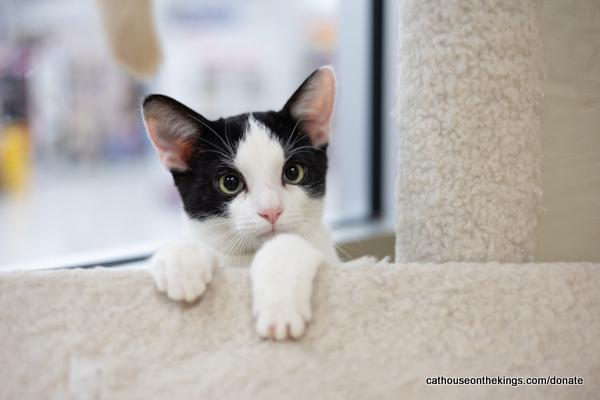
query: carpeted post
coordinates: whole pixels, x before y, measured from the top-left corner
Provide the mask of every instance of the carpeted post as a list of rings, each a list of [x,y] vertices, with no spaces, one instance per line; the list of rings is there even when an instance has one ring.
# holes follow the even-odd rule
[[[541,197],[540,173],[541,155],[541,88],[544,69],[541,52],[540,1],[506,0],[473,1],[467,0],[408,0],[400,2],[398,94],[398,172],[396,261],[487,261],[520,262],[533,260]]]

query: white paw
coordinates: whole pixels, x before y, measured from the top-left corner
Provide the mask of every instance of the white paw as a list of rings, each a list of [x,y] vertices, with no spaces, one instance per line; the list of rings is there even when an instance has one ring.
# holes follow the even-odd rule
[[[205,291],[209,282],[212,278],[212,272],[216,260],[214,255],[208,250],[200,246],[188,243],[171,245],[159,250],[151,259],[149,269],[158,290],[165,293],[171,300],[192,302],[201,296]]]
[[[256,326],[257,333],[263,338],[274,340],[296,339],[302,336],[306,329],[306,325],[311,316],[310,307],[310,292],[305,296],[283,296],[287,298],[280,298],[280,296],[258,296],[259,298],[255,300],[253,309],[254,315],[257,319]]]
[[[252,283],[253,301],[253,313],[256,319],[256,330],[261,337],[274,340],[297,339],[305,332],[307,323],[311,317],[311,307],[312,285],[318,267],[323,261],[322,255],[303,239],[297,236],[289,234],[281,234],[268,242],[258,251],[254,258],[250,271]]]

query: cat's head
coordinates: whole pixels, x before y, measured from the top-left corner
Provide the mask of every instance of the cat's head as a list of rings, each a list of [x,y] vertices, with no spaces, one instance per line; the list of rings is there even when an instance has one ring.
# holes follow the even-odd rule
[[[218,244],[219,239],[226,248],[233,241],[238,242],[240,249],[252,250],[274,234],[281,232],[307,233],[321,220],[327,167],[327,154],[335,96],[335,76],[332,67],[322,67],[313,72],[302,84],[279,111],[253,112],[215,120],[210,120],[173,99],[162,95],[150,95],[143,101],[143,114],[147,133],[163,163],[171,172],[187,213],[192,221]]]

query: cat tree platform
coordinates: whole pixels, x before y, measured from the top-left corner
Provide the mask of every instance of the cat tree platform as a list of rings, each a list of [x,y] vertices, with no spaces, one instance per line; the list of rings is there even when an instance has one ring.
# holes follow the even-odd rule
[[[369,264],[322,269],[317,277],[313,302],[315,314],[306,334],[300,341],[272,342],[259,339],[253,328],[248,270],[219,268],[208,290],[198,304],[186,305],[171,302],[157,292],[146,270],[129,268],[0,273],[0,398],[5,399],[324,399],[473,398],[574,399],[597,398],[600,386],[600,264],[488,264],[466,263],[436,264]],[[475,377],[582,376],[583,386],[426,385],[427,377]]]

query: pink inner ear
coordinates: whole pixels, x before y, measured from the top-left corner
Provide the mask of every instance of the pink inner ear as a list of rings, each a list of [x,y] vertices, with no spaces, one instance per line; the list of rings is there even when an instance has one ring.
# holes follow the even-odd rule
[[[154,147],[158,154],[161,161],[167,169],[172,170],[184,171],[188,169],[187,161],[192,148],[191,143],[183,138],[177,137],[173,135],[158,121],[149,117],[145,122],[148,135]]]
[[[329,141],[330,131],[330,121],[319,118],[309,119],[311,118],[303,118],[304,125],[309,133],[311,140],[312,144],[316,146],[320,146],[327,143]]]
[[[297,101],[292,107],[292,115],[301,120],[309,133],[313,145],[318,146],[325,144],[329,141],[331,128],[331,124],[335,100],[335,76],[331,67],[321,67],[307,84],[308,86]]]

